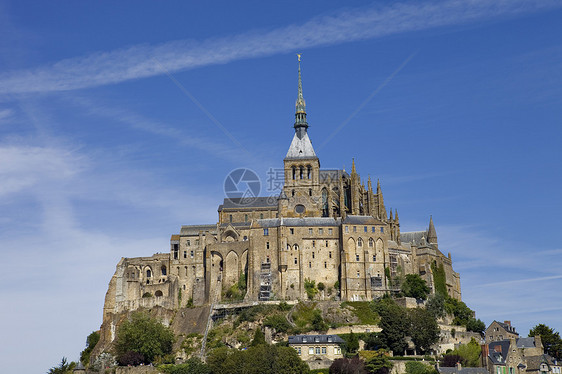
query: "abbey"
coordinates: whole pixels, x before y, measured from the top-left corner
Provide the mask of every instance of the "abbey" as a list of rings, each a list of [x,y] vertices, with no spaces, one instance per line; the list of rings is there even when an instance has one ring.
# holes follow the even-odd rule
[[[431,218],[427,230],[401,233],[398,212],[387,212],[380,183],[373,184],[369,177],[365,187],[353,161],[352,171],[322,169],[308,134],[308,124],[299,63],[294,135],[284,160],[284,183],[281,193],[274,197],[251,197],[228,198],[218,207],[218,223],[181,227],[179,234],[171,235],[170,252],[149,257],[121,259],[111,280],[105,302],[104,315],[159,305],[173,310],[189,304],[200,305],[224,301],[232,297],[231,288],[243,290],[241,297],[246,301],[315,299],[368,300],[399,290],[399,280],[407,274],[419,274],[435,293],[434,272],[438,270],[445,279],[446,290],[451,297],[461,299],[459,274],[453,270],[450,254],[446,256],[439,250],[435,227]],[[317,292],[310,292],[313,281]]]

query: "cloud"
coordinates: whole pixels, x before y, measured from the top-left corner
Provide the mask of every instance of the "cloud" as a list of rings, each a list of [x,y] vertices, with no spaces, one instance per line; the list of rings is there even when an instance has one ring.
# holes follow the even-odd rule
[[[0,179],[2,182],[0,185],[0,198],[5,195],[12,193],[16,193],[40,183],[44,184],[56,180],[61,181],[70,178],[81,170],[85,161],[83,157],[70,150],[58,148],[26,145],[22,146],[10,145],[0,145]]]
[[[491,2],[487,0],[474,0],[470,1],[450,0],[428,2],[423,4],[406,2],[383,7],[362,8],[314,18],[300,25],[295,24],[269,31],[263,31],[205,40],[201,42],[182,40],[169,42],[158,45],[137,45],[126,48],[58,61],[51,65],[32,69],[11,71],[0,75],[0,94],[10,94],[72,90],[117,83],[215,64],[220,64],[242,59],[260,57],[310,48],[433,28],[468,23],[500,17],[507,17],[559,7],[560,3],[553,0],[530,1],[522,0],[502,0]]]
[[[9,109],[0,109],[0,124],[7,121],[8,120],[13,116],[14,112],[13,110]]]

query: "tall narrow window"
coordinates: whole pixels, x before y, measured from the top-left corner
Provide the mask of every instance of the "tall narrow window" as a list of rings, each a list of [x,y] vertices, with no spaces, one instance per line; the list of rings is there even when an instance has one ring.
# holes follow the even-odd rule
[[[246,223],[248,220],[248,214],[245,214],[244,219]]]
[[[264,236],[268,236],[269,235],[269,231],[268,228],[264,228],[263,231],[264,229]]]
[[[233,221],[233,216],[231,215],[229,215],[229,222],[232,223]]]
[[[296,167],[294,166],[292,166],[292,179],[295,180],[296,178]]]
[[[270,242],[268,242],[270,241],[266,242],[266,249],[270,249]]]
[[[260,219],[263,219],[264,217],[263,213],[260,213]]]
[[[311,179],[312,174],[311,170],[311,166],[309,164],[307,167],[307,179]]]
[[[300,175],[300,179],[303,179],[304,175],[304,170],[303,166],[300,166],[299,169]]]

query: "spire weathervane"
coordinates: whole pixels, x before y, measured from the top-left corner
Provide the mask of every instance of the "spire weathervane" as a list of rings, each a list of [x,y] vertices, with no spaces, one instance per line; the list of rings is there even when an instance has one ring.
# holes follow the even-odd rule
[[[298,60],[298,95],[297,99],[296,104],[295,122],[294,127],[298,137],[301,138],[306,134],[308,126],[306,119],[306,104],[303,96],[302,89],[301,68],[300,64],[301,58],[301,54],[299,53],[297,54]]]

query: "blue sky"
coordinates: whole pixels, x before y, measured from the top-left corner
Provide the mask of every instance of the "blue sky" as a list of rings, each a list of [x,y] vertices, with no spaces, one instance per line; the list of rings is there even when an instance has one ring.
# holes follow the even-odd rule
[[[562,269],[561,220],[562,1],[446,1],[412,2],[348,1],[345,6],[333,1],[241,2],[52,2],[0,1],[0,244],[4,270],[0,276],[0,294],[5,306],[0,313],[0,362],[26,363],[21,372],[44,372],[64,355],[76,361],[88,334],[100,327],[105,290],[119,259],[168,251],[170,234],[178,233],[181,224],[214,223],[224,194],[222,185],[228,172],[239,167],[251,168],[265,178],[268,168],[279,168],[292,138],[296,92],[296,52],[302,53],[303,82],[312,142],[324,168],[350,168],[353,157],[363,178],[380,178],[387,206],[399,210],[402,232],[424,229],[433,214],[442,251],[451,252],[455,268],[461,275],[463,298],[487,324],[494,320],[511,320],[522,336],[538,322],[562,331]]]

